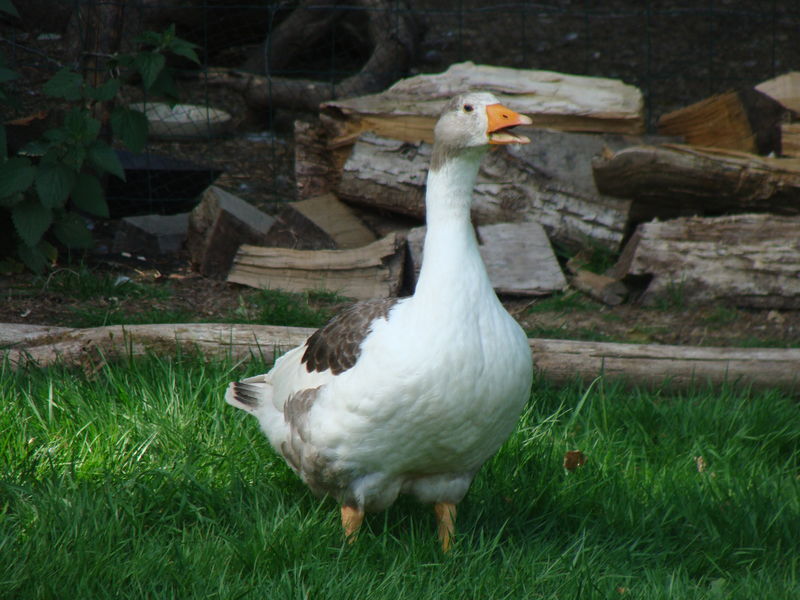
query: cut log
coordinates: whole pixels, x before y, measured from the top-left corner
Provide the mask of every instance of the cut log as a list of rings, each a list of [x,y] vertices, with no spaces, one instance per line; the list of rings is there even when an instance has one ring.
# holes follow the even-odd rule
[[[348,250],[327,250],[309,251],[242,245],[237,253],[227,281],[264,289],[281,289],[291,292],[300,292],[312,290],[329,290],[350,298],[361,299],[395,296],[401,286],[404,258],[404,241],[402,235],[392,234],[367,246]]]
[[[500,223],[478,227],[477,232],[480,243],[479,249],[493,287],[498,294],[525,296],[540,296],[563,290],[566,286],[566,281],[545,232],[538,223]],[[426,227],[417,227],[408,232],[407,239],[412,267],[412,284],[409,288],[413,290],[421,268]]]
[[[328,135],[327,129],[322,123],[297,120],[294,124],[295,172],[296,185],[299,199],[304,199],[321,195],[330,192],[335,189],[343,166],[349,152],[341,150],[330,150],[327,145]]]
[[[730,92],[712,97],[678,110],[663,115],[658,121],[658,129],[661,134],[681,137],[689,144],[706,147],[713,147],[762,154],[780,151],[780,125],[792,113],[779,103],[763,93],[750,89],[746,89],[736,92]]]
[[[578,269],[570,280],[570,284],[576,289],[588,295],[592,298],[610,306],[615,306],[621,304],[626,298],[628,294],[627,286],[620,281],[609,276],[592,272],[585,269]]]
[[[786,108],[800,115],[800,72],[793,71],[758,84],[755,89],[780,103]]]
[[[785,123],[781,125],[781,154],[784,156],[794,158],[800,158],[800,122],[795,122],[791,123]]]
[[[367,245],[375,241],[376,237],[372,232],[355,214],[352,208],[341,202],[332,194],[325,194],[314,198],[286,204],[276,217],[276,221],[267,234],[262,245],[307,250],[336,249],[350,249]]]
[[[551,239],[571,247],[581,247],[589,238],[614,251],[618,250],[628,225],[630,201],[602,195],[596,192],[591,172],[591,156],[607,143],[618,147],[627,145],[623,137],[595,136],[537,130],[532,135],[531,148],[501,149],[490,153],[482,162],[473,196],[472,219],[478,225],[517,221],[534,221],[543,225]],[[424,190],[431,149],[427,143],[411,143],[388,139],[365,133],[358,141],[344,167],[337,194],[347,201],[420,219],[424,219]]]
[[[364,131],[371,131],[382,136],[409,142],[433,142],[433,127],[446,102],[454,95],[474,89],[490,91],[507,107],[531,117],[535,126],[571,131],[641,134],[644,130],[643,98],[639,90],[618,80],[562,74],[554,72],[505,68],[464,62],[452,65],[443,73],[417,76],[401,80],[382,93],[323,103],[323,113],[341,120],[339,137],[332,141],[334,145],[351,143]]]
[[[174,215],[147,215],[123,218],[118,224],[112,245],[112,251],[116,253],[126,252],[132,254],[139,254],[151,256],[155,254],[173,254],[179,252],[187,238],[187,233],[190,213],[182,213]]]
[[[648,344],[644,345],[544,339],[529,339],[535,367],[544,378],[559,384],[571,382],[577,378],[587,380],[600,376],[610,380],[621,380],[631,385],[656,386],[669,390],[708,385],[741,385],[770,389],[778,388],[797,393],[800,368],[800,349],[691,347]],[[302,343],[312,333],[313,329],[256,325],[180,324],[113,326],[84,329],[41,327],[0,323],[0,346],[12,365],[21,366],[33,362],[43,366],[58,363],[82,363],[84,358],[96,355],[96,348],[106,357],[170,352],[180,346],[198,350],[210,357],[228,357],[241,360],[256,355],[268,360]]]
[[[659,206],[666,206],[673,210],[689,210],[695,214],[714,215],[730,212],[770,211],[780,214],[800,214],[800,159],[772,158],[731,151],[695,148],[690,146],[666,144],[659,146],[636,146],[598,157],[593,162],[594,176],[598,189],[603,193],[624,198],[634,198],[637,203],[650,204],[656,211]]]
[[[209,277],[223,278],[227,275],[238,247],[245,243],[254,244],[263,243],[267,233],[274,222],[272,217],[260,211],[245,201],[216,186],[211,186],[204,193],[201,201],[190,214],[187,246],[189,250],[192,267],[197,271]]]
[[[640,225],[626,246],[612,273],[616,277],[644,277],[651,278],[641,297],[643,303],[652,304],[660,300],[678,297],[685,302],[721,302],[732,306],[755,308],[800,309],[800,236],[800,217],[784,217],[769,215],[746,214],[711,218],[692,217]]]

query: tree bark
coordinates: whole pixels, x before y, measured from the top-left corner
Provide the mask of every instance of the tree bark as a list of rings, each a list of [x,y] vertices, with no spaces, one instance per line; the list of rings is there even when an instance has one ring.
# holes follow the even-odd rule
[[[614,278],[651,278],[641,297],[643,303],[652,304],[660,300],[677,300],[683,302],[719,302],[742,307],[757,308],[800,309],[800,239],[797,234],[800,229],[800,217],[745,214],[712,218],[691,217],[643,224],[638,227],[612,271]]]
[[[529,220],[539,222],[551,238],[570,247],[582,247],[588,238],[611,250],[618,250],[628,224],[630,201],[601,195],[590,189],[593,185],[589,171],[590,154],[583,154],[576,162],[571,179],[543,162],[535,147],[529,151],[524,147],[517,149],[500,149],[490,153],[482,162],[473,196],[472,217],[476,225]],[[347,201],[420,219],[424,219],[424,193],[431,148],[427,143],[409,143],[364,133],[355,145],[343,169],[336,195]],[[584,169],[587,175],[585,186],[579,174]],[[600,137],[595,143],[599,152],[604,140]],[[555,133],[553,137],[560,139],[571,134]]]
[[[225,70],[209,71],[208,84],[226,86],[241,92],[248,106],[255,110],[262,110],[269,107],[288,108],[316,113],[321,103],[339,97],[359,96],[380,91],[406,73],[416,52],[418,41],[418,28],[410,11],[402,10],[387,0],[355,0],[368,16],[367,34],[373,50],[369,58],[358,73],[337,83],[275,76],[270,70],[265,76]],[[293,56],[298,50],[298,40],[307,41],[303,28],[311,19],[315,22],[311,35],[319,35],[319,29],[330,25],[338,15],[327,18],[301,5],[297,18],[291,16],[281,23],[267,42],[269,59],[264,66],[271,70],[274,66],[272,57]],[[341,0],[324,2],[324,6],[332,8],[341,4]]]
[[[648,344],[644,345],[545,339],[529,339],[535,367],[543,377],[561,385],[577,378],[587,380],[600,376],[634,385],[674,390],[707,385],[742,385],[769,389],[778,387],[797,394],[800,369],[800,349],[693,347]],[[268,360],[304,342],[314,329],[257,325],[181,324],[115,326],[81,329],[9,324],[0,324],[0,346],[11,347],[4,351],[13,366],[21,367],[31,362],[44,366],[59,362],[85,364],[119,355],[172,352],[179,346],[198,349],[209,358],[229,356],[239,360],[256,355]]]
[[[624,198],[635,199],[636,204],[648,205],[652,211],[659,211],[666,207],[672,210],[684,210],[695,214],[710,215],[759,211],[789,215],[800,214],[800,159],[762,157],[746,153],[672,144],[664,144],[659,146],[635,146],[595,158],[592,164],[598,190],[602,193]]]

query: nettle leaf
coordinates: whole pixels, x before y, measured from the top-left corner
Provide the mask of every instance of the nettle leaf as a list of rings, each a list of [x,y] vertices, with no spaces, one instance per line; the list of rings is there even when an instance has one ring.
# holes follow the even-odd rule
[[[17,255],[30,270],[36,273],[40,273],[44,271],[48,265],[54,262],[57,255],[56,249],[48,242],[42,240],[34,246],[29,246],[23,243],[19,244],[17,248]]]
[[[188,59],[196,64],[200,64],[200,61],[196,52],[195,49],[200,47],[197,45],[181,38],[177,38],[171,40],[167,46],[168,50],[174,54]]]
[[[87,87],[85,91],[88,98],[103,102],[109,101],[116,97],[120,87],[120,79],[112,78],[96,88],[91,87]]]
[[[101,125],[99,121],[91,116],[87,110],[82,108],[73,107],[66,115],[64,121],[64,127],[69,137],[76,141],[88,143],[96,139],[99,134]]]
[[[151,92],[155,94],[165,96],[169,101],[177,102],[179,98],[179,92],[176,86],[172,74],[169,69],[164,69],[159,74],[151,88]]]
[[[62,98],[68,101],[76,101],[82,99],[83,78],[78,74],[65,67],[59,70],[42,88],[47,95],[57,98]]]
[[[148,121],[144,113],[124,107],[115,107],[112,112],[110,119],[113,133],[115,137],[121,140],[127,148],[134,152],[141,152],[146,147],[148,128]]]
[[[67,147],[62,156],[62,161],[76,172],[81,170],[86,159],[86,147],[81,144],[74,144]]]
[[[156,52],[139,52],[134,59],[134,64],[136,68],[141,75],[145,89],[149,89],[156,80],[163,69],[165,65],[166,61],[164,56]]]
[[[18,17],[20,16],[17,10],[11,0],[0,0],[0,11],[4,12],[13,16]]]
[[[87,229],[86,222],[78,215],[71,212],[65,212],[53,225],[53,231],[57,239],[66,246],[70,248],[89,248],[93,246],[94,242],[91,232]]]
[[[122,165],[115,151],[107,144],[98,139],[88,150],[88,158],[91,164],[98,170],[110,173],[124,181],[125,175]]]
[[[7,157],[8,154],[7,149],[7,141],[6,130],[4,125],[0,124],[0,160],[4,161]]]
[[[27,198],[23,201],[13,206],[11,210],[13,223],[18,234],[24,243],[28,246],[35,246],[41,239],[52,223],[53,219],[53,213],[50,208],[44,206],[36,200],[32,198]]]
[[[104,197],[102,188],[98,179],[93,175],[86,173],[80,173],[71,192],[71,199],[76,207],[91,214],[102,217],[109,217],[109,212],[108,207]]]
[[[0,196],[0,207],[9,208],[14,206],[24,200],[25,196],[22,192],[6,196]]]
[[[18,79],[20,75],[15,71],[6,67],[0,66],[0,83],[6,83],[13,80]]]
[[[27,189],[32,185],[34,178],[35,170],[31,163],[27,158],[19,157],[13,157],[0,164],[0,197],[10,196],[16,193],[21,192]]]
[[[44,162],[37,167],[35,180],[36,190],[39,197],[43,205],[52,208],[57,208],[63,206],[70,194],[70,192],[76,181],[76,173],[67,166],[61,163],[50,163]]]

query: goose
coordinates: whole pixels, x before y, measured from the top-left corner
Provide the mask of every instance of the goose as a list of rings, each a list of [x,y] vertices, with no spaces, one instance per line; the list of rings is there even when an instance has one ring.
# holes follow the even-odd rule
[[[341,504],[341,522],[346,538],[353,542],[367,512],[385,510],[402,492],[434,506],[439,542],[444,553],[450,549],[455,531],[456,505],[461,501],[482,464],[494,454],[511,434],[531,391],[532,357],[524,331],[498,300],[485,270],[470,217],[472,193],[482,156],[494,145],[529,143],[529,139],[510,130],[514,126],[531,124],[531,119],[505,107],[489,92],[473,92],[452,97],[437,120],[426,188],[426,233],[421,271],[412,297],[365,300],[339,313],[301,345],[278,358],[270,372],[229,384],[225,401],[255,416],[272,446],[317,496],[333,496]]]

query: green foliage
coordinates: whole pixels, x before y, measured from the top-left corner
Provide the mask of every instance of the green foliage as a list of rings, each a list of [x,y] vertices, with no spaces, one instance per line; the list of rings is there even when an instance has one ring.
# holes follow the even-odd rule
[[[109,210],[104,195],[102,180],[106,174],[125,180],[124,170],[113,148],[101,138],[102,123],[93,115],[100,114],[99,105],[113,102],[119,92],[122,78],[134,70],[140,76],[144,89],[151,94],[176,99],[176,90],[170,69],[166,63],[166,54],[174,54],[198,62],[194,45],[177,37],[173,26],[162,33],[147,32],[138,38],[142,49],[137,53],[114,56],[109,65],[108,79],[97,87],[90,86],[80,74],[66,68],[60,69],[42,88],[48,97],[70,104],[62,122],[22,148],[17,156],[8,157],[5,128],[0,124],[0,231],[9,229],[14,238],[0,243],[0,270],[14,269],[14,256],[34,272],[42,272],[55,258],[53,240],[69,248],[89,248],[92,244],[92,236],[79,212],[98,217],[109,217]],[[143,151],[147,137],[147,120],[142,113],[118,106],[111,109],[110,122],[112,135],[132,151]],[[18,78],[17,72],[4,66],[0,55],[0,103],[11,104],[13,98],[2,86]],[[10,0],[0,0],[0,11],[16,16],[16,10]],[[4,227],[4,221],[12,223],[13,227]]]

